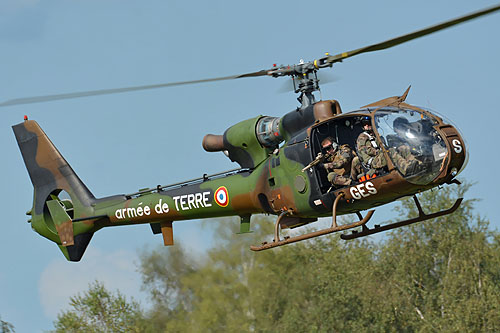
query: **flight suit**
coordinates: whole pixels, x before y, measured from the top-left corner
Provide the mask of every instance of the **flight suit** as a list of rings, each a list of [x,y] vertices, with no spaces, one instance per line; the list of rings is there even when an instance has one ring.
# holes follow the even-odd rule
[[[391,134],[393,135],[387,135],[386,139],[390,147],[389,152],[390,156],[394,163],[398,168],[401,173],[406,176],[414,173],[418,170],[421,163],[412,153],[412,149],[409,144],[398,135]]]
[[[410,175],[414,173],[418,170],[418,167],[421,163],[414,156],[411,152],[411,150],[409,146],[405,144],[400,146],[397,148],[389,148],[389,154],[393,162],[399,170],[404,176]]]
[[[333,155],[326,159],[325,163],[323,164],[328,173],[327,177],[330,183],[334,185],[341,186],[346,186],[351,184],[352,180],[350,177],[351,175],[351,166],[353,157],[353,153],[350,147],[345,144],[340,147]]]

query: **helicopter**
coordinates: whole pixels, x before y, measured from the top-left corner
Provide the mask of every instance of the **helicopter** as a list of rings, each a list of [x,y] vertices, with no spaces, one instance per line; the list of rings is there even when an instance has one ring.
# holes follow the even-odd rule
[[[314,94],[319,88],[317,72],[355,55],[385,49],[498,10],[500,5],[380,43],[350,51],[288,66],[273,66],[269,69],[244,74],[201,80],[28,98],[6,101],[2,106],[197,83],[253,77],[292,77],[301,106],[281,117],[258,116],[238,123],[228,128],[223,135],[205,135],[202,144],[205,150],[211,152],[224,152],[230,160],[239,164],[239,168],[186,181],[144,189],[133,193],[100,198],[95,198],[36,122],[28,119],[12,127],[34,187],[33,206],[29,212],[32,229],[56,243],[69,261],[80,261],[95,231],[110,226],[149,223],[155,234],[163,234],[164,245],[173,245],[173,221],[223,216],[241,216],[240,233],[250,232],[250,215],[261,213],[276,215],[274,238],[271,242],[251,247],[256,252],[331,233],[349,230],[351,234],[341,234],[342,239],[353,239],[452,213],[460,206],[460,197],[450,209],[430,214],[424,213],[415,194],[443,184],[458,184],[456,177],[466,165],[468,152],[461,134],[448,120],[426,109],[407,104],[406,100],[409,90],[398,96],[377,101],[355,111],[343,113],[338,100],[317,101]],[[337,143],[355,148],[357,138],[363,131],[362,121],[369,117],[374,136],[388,164],[369,177],[365,175],[352,180],[351,186],[335,187],[328,181],[325,169],[311,165],[322,151],[321,142],[328,137],[334,137]],[[374,212],[370,209],[363,218],[361,211],[383,205],[413,195],[419,214],[417,218],[380,226],[366,227]],[[412,148],[412,154],[422,163],[422,167],[407,174],[390,157],[391,137],[397,137]],[[281,238],[280,229],[300,227],[328,216],[332,217],[332,227],[289,238]],[[399,117],[405,119],[412,137],[401,135],[394,124]],[[338,225],[336,216],[355,213],[360,221]],[[70,199],[62,198],[61,192],[67,192]]]

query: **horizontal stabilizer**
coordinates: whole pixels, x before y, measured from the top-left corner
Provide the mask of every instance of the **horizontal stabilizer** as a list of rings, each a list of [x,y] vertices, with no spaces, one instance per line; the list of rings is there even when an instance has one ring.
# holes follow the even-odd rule
[[[67,246],[74,245],[73,228],[73,224],[71,219],[59,202],[60,201],[55,200],[51,200],[46,202],[48,208],[60,239],[63,246]]]

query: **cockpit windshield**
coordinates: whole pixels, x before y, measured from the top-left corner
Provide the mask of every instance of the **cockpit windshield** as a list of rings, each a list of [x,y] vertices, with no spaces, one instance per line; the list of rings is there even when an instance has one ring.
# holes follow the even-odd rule
[[[443,139],[434,128],[436,121],[425,114],[414,110],[394,108],[384,108],[375,112],[375,125],[378,132],[383,143],[386,147],[393,163],[405,178],[409,182],[420,185],[429,184],[438,176],[446,162],[448,155],[446,145]]]

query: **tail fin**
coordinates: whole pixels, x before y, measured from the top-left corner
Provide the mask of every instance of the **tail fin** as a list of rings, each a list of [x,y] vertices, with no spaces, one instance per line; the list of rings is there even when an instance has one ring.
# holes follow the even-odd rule
[[[34,198],[32,211],[28,214],[32,215],[32,228],[43,236],[57,243],[68,260],[73,261],[79,261],[91,239],[93,232],[91,226],[80,226],[73,231],[74,224],[73,220],[94,215],[92,204],[96,199],[83,183],[36,122],[32,120],[27,120],[12,127],[15,135],[34,188]],[[71,200],[63,200],[58,197],[62,191],[67,192]]]

